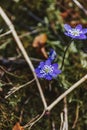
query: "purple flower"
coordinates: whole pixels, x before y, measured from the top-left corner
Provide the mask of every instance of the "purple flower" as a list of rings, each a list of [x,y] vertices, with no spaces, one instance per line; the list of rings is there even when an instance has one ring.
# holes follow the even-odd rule
[[[35,69],[35,70],[37,77],[42,78],[49,80],[53,80],[52,79],[57,77],[57,74],[58,76],[61,72],[62,71],[58,69],[58,64],[56,63],[52,64],[50,60],[49,59],[44,62],[40,62],[39,66]]]
[[[78,24],[75,28],[72,28],[70,25],[66,24],[65,23],[64,27],[66,31],[65,34],[66,35],[74,39],[87,39],[87,36],[85,35],[87,32],[87,28],[84,28],[83,30],[82,25]]]
[[[50,51],[48,59],[52,61],[56,59],[57,55],[54,49],[50,49]]]

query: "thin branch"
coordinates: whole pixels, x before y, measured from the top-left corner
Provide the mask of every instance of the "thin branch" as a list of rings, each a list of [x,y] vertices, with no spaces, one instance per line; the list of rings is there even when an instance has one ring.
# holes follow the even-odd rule
[[[55,123],[56,122],[52,121],[52,130],[56,130]]]
[[[60,117],[61,119],[60,130],[64,129],[63,128],[64,121],[63,116],[63,112],[61,112]]]
[[[27,54],[26,50],[25,50],[21,41],[18,36],[12,23],[5,13],[1,7],[0,8],[0,14],[3,19],[8,26],[11,31],[14,38],[18,46],[21,51],[21,52],[23,55],[31,70],[36,81],[38,89],[39,89],[40,94],[45,110],[47,107],[47,105],[43,92],[38,79],[37,80],[37,76],[36,76],[34,68],[32,63],[30,59]]]
[[[56,104],[57,104],[66,96],[70,93],[81,84],[87,80],[87,74],[83,77],[77,82],[73,85],[61,95],[52,103],[47,107],[48,112],[49,111],[54,108]]]
[[[0,35],[0,38],[7,35],[11,33],[11,30],[8,31]]]
[[[8,93],[5,97],[6,98],[7,98],[20,89],[32,83],[35,79],[32,80],[18,87],[13,87]]]
[[[67,52],[71,44],[73,39],[72,38],[65,49],[62,61],[61,66],[62,67],[60,67],[62,71],[63,68],[66,55]]]
[[[78,104],[77,103],[76,111],[76,115],[75,120],[73,124],[72,129],[75,129],[79,116],[79,108],[80,108]]]
[[[83,10],[86,15],[87,15],[87,11],[81,4],[81,2],[80,4],[78,0],[73,0],[73,1],[79,8]]]
[[[61,114],[61,121],[60,130],[68,130],[68,119],[67,106],[67,99],[65,95],[63,102],[64,100],[64,109],[62,113]]]
[[[19,38],[27,37],[28,36],[32,34],[38,33],[39,31],[39,29],[37,29],[30,32],[27,32],[19,36]]]
[[[65,130],[68,130],[68,116],[67,103],[67,99],[68,98],[64,97],[64,120],[65,126]]]
[[[44,116],[45,112],[44,110],[43,113],[39,116],[38,120],[37,118],[34,122],[32,122],[29,128],[29,130],[33,127],[34,123],[35,124]]]
[[[20,78],[20,77],[12,73],[10,73],[10,72],[6,70],[0,65],[0,69],[4,71],[7,75],[17,78],[21,79]]]
[[[37,116],[32,119],[26,124],[22,127],[24,128],[28,128],[32,122],[33,122],[38,118],[39,118],[40,115],[38,114]]]
[[[29,130],[30,130],[32,126],[36,123],[44,116],[45,112],[44,110],[40,116],[38,115],[32,120],[24,126],[22,127],[25,128],[29,128]]]

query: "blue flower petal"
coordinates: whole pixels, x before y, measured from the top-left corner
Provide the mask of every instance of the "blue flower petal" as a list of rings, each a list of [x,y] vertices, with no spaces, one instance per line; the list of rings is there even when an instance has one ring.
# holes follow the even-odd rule
[[[74,28],[77,29],[81,30],[82,28],[82,26],[83,25],[79,24]]]
[[[83,34],[87,33],[87,28],[83,29],[82,30]]]
[[[61,72],[61,70],[57,70],[59,69],[55,70],[54,69],[54,74],[59,75]]]
[[[58,74],[55,72],[58,70],[55,70],[49,74],[53,77],[57,77]]]
[[[78,39],[87,39],[87,36],[83,34],[79,36]]]
[[[64,24],[64,27],[66,31],[68,31],[72,29],[70,25],[66,24]]]
[[[44,62],[40,62],[39,66],[37,67],[42,68],[43,67],[45,63]]]
[[[45,65],[51,65],[51,61],[49,59],[45,61]]]
[[[40,73],[39,73],[36,75],[40,78],[44,78],[44,75]]]
[[[82,25],[80,24],[75,27],[76,28],[70,28],[72,27],[67,24],[65,24],[64,27],[67,32],[64,33],[65,35],[70,37],[74,39],[87,39],[87,36],[85,35],[87,32],[87,28],[82,29]]]
[[[40,71],[40,69],[38,68],[35,69],[36,74],[38,74]]]
[[[59,74],[63,71],[60,70],[56,70],[56,73]]]
[[[52,61],[55,60],[55,59],[57,55],[54,49],[50,49],[50,51],[48,59]]]
[[[72,36],[67,32],[63,33],[68,36]]]
[[[48,80],[52,80],[52,76],[50,75],[48,75],[44,77]]]
[[[42,78],[49,80],[51,80],[59,75],[57,74],[60,74],[60,70],[58,70],[58,64],[56,63],[52,64],[51,61],[52,60],[47,60],[44,62],[40,62],[40,64],[35,70],[35,74],[36,72],[37,77]]]
[[[59,64],[55,63],[52,65],[54,68],[54,69],[58,69],[58,65]]]
[[[67,32],[63,33],[67,36],[72,37],[70,38],[74,38],[76,37],[72,35]]]
[[[51,74],[53,78],[59,76],[55,73],[51,73]]]

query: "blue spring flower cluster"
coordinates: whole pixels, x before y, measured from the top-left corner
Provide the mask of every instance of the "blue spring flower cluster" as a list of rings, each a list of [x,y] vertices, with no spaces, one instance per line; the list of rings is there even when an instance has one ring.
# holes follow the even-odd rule
[[[56,63],[51,63],[55,60],[56,56],[56,52],[52,49],[51,50],[49,56],[47,60],[43,62],[40,62],[39,66],[35,69],[35,70],[37,77],[42,78],[49,80],[53,80],[52,79],[57,77],[61,72],[62,71],[58,69],[58,64]]]
[[[39,65],[35,70],[37,77],[42,78],[49,80],[53,80],[52,79],[57,77],[61,72],[62,71],[58,69],[58,64],[57,63],[53,63],[53,62],[55,59],[57,55],[55,51],[52,49],[51,48],[48,59],[46,61],[42,62],[41,61]],[[87,39],[86,32],[87,34],[87,28],[85,28],[83,29],[81,24],[79,24],[74,28],[73,29],[70,25],[66,24],[64,25],[65,31],[65,35],[66,35],[72,38],[73,39]]]
[[[81,24],[79,24],[74,28],[73,29],[70,25],[66,24],[65,23],[64,27],[66,31],[65,34],[66,35],[74,39],[87,39],[86,32],[87,34],[87,28],[85,28],[83,29]]]

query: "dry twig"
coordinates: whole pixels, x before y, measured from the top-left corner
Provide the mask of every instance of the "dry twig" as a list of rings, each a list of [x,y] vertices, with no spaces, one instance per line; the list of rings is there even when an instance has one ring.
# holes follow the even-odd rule
[[[10,31],[8,31],[0,35],[0,38],[5,36],[11,33],[11,29]]]
[[[87,80],[87,74],[83,77],[77,82],[73,85],[67,90],[62,94],[52,103],[47,107],[48,112],[49,111],[54,108],[55,105],[56,107],[56,103],[57,104],[66,96],[70,93],[81,84]]]
[[[60,130],[62,130],[64,122],[63,116],[63,112],[61,112],[60,117],[61,119]]]
[[[76,111],[76,115],[75,120],[73,124],[72,128],[73,130],[76,126],[79,116],[79,108],[80,108],[78,104],[77,103]]]
[[[64,130],[68,130],[68,116],[67,103],[67,99],[68,98],[64,97],[64,126],[65,126]]]
[[[73,1],[79,8],[83,10],[86,15],[87,15],[87,11],[81,4],[81,2],[80,4],[78,0],[73,0]]]
[[[32,83],[35,79],[32,80],[18,87],[14,87],[11,89],[10,90],[6,96],[4,97],[7,98],[20,89]]]
[[[35,123],[36,123],[44,116],[45,112],[44,110],[41,115],[38,115],[25,125],[24,124],[23,128],[29,128],[29,130],[30,130]]]

